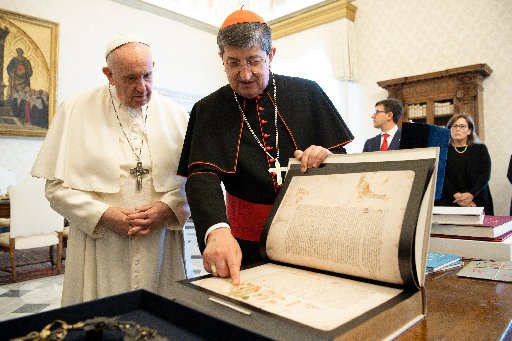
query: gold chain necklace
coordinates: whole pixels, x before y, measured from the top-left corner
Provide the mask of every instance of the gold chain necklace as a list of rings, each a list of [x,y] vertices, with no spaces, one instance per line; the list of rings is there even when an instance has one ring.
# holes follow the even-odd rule
[[[146,127],[147,115],[148,117],[147,111],[149,106],[146,107],[146,111],[143,120],[143,132],[141,145],[138,155],[135,150],[135,149],[132,145],[126,133],[122,124],[115,106],[111,90],[110,83],[109,86],[109,92],[112,105],[118,122],[124,135],[124,136],[136,158],[136,167],[130,169],[130,173],[136,177],[137,186],[138,190],[142,190],[142,176],[145,174],[149,174],[149,169],[143,168],[141,160],[141,156],[144,143],[144,138],[146,135]]]

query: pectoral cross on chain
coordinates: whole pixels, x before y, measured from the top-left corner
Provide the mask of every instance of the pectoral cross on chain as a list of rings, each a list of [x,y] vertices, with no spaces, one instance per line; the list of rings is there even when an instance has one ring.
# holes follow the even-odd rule
[[[270,174],[271,173],[276,174],[276,180],[278,185],[281,186],[283,182],[283,180],[281,172],[285,172],[287,171],[287,167],[281,167],[278,159],[276,157],[275,162],[275,167],[268,170]]]
[[[142,175],[150,173],[149,172],[149,170],[142,167],[142,162],[138,161],[136,167],[130,169],[130,174],[134,175],[136,176],[137,186],[138,190],[142,189]]]

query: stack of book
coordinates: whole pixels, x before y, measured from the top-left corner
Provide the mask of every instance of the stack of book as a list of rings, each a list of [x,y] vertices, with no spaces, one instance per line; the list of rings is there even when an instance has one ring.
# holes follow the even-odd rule
[[[429,251],[427,258],[427,262],[426,273],[432,273],[451,269],[461,267],[464,265],[461,256],[450,254],[441,253]]]
[[[431,228],[430,251],[455,254],[467,258],[489,260],[499,260],[508,261],[512,260],[512,216],[494,216],[486,215],[482,223],[476,224],[447,224],[433,223]]]
[[[434,206],[433,211],[432,224],[455,224],[459,225],[478,224],[482,224],[484,219],[484,207],[456,207]]]

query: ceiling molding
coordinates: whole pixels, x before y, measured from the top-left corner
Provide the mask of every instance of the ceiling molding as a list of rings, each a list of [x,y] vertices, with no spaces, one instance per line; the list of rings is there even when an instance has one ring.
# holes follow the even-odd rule
[[[345,18],[354,21],[357,8],[350,3],[354,0],[328,0],[267,22],[272,28],[274,40],[295,33],[326,23]],[[114,2],[161,16],[212,34],[217,35],[219,28],[213,25],[204,22],[152,4],[139,0],[110,0]]]
[[[352,0],[331,0],[329,1],[325,1],[318,4],[290,14],[270,21],[267,23],[272,27],[273,35],[273,39],[277,39],[317,26],[337,20],[345,18],[354,21],[357,8],[351,4]]]
[[[155,5],[150,4],[144,1],[136,0],[110,0],[115,2],[137,9],[161,16],[186,25],[212,34],[217,35],[219,28],[212,25],[178,13]]]

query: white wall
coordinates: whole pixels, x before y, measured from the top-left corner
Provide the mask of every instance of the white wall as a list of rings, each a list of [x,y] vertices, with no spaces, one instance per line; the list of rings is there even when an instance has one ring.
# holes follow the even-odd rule
[[[162,17],[128,7],[109,0],[0,0],[0,8],[10,11],[28,15],[59,23],[60,27],[59,39],[57,104],[71,96],[107,82],[100,69],[104,66],[104,50],[107,43],[119,32],[138,34],[151,42],[155,64],[155,86],[179,92],[203,96],[210,93],[226,82],[217,52],[216,40],[214,35],[189,27]],[[15,172],[18,182],[28,175],[42,142],[42,138],[18,138],[0,137],[0,165]]]

